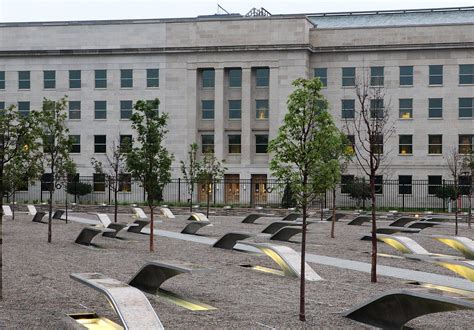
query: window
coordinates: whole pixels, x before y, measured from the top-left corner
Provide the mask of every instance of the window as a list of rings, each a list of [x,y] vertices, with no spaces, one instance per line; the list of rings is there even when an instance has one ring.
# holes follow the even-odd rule
[[[228,150],[229,154],[240,154],[241,152],[241,135],[228,135],[228,146],[229,144]]]
[[[214,88],[215,84],[215,70],[213,69],[203,69],[201,73],[202,85],[203,88]]]
[[[19,102],[18,103],[18,111],[20,115],[25,117],[29,115],[30,109],[30,102],[28,101],[21,101]]]
[[[472,186],[472,177],[469,175],[460,175],[462,176],[458,176],[459,190],[461,195],[469,195],[470,191],[470,187]]]
[[[106,135],[94,135],[94,153],[106,153]]]
[[[158,88],[159,86],[159,69],[148,69],[146,70],[147,76],[147,87],[150,88]]]
[[[18,73],[18,77],[19,89],[30,89],[30,71],[19,71]]]
[[[3,89],[1,90],[5,89],[5,71],[0,71],[0,89]]]
[[[53,182],[51,173],[43,173],[41,177],[41,191],[49,191],[52,186]]]
[[[107,70],[103,70],[95,70],[95,88],[98,89],[103,89],[107,88]]]
[[[229,107],[229,119],[241,119],[241,100],[230,100],[228,101]]]
[[[377,175],[374,177],[375,189],[375,193],[378,194],[383,194],[383,175]]]
[[[256,153],[260,153],[258,154],[265,153],[265,155],[268,151],[268,134],[257,134],[256,136],[255,134],[256,148]]]
[[[0,102],[0,110],[4,110],[5,108],[5,102],[1,101]]]
[[[402,119],[412,119],[413,117],[413,100],[411,99],[399,99],[399,118]]]
[[[105,101],[94,101],[94,111],[95,119],[106,119],[107,117],[107,102]]]
[[[202,134],[201,137],[202,153],[214,153],[214,135],[212,134]]]
[[[380,155],[383,154],[384,150],[384,139],[383,135],[375,135],[375,133],[372,137],[373,141],[371,149],[376,155]]]
[[[56,102],[54,101],[48,100],[44,100],[42,103],[42,110],[46,112],[47,111],[52,112],[54,111],[56,106]]]
[[[341,182],[340,186],[341,188],[341,193],[349,193],[349,191],[348,186],[352,183],[354,182],[354,175],[341,175]]]
[[[261,100],[256,100],[256,119],[265,120],[269,118],[269,103],[268,99],[263,99]]]
[[[399,69],[400,76],[399,78],[400,82],[400,86],[412,86],[413,84],[413,66],[400,66]]]
[[[269,68],[257,68],[255,69],[256,85],[258,87],[268,87],[269,85]]]
[[[428,176],[428,194],[431,195],[435,195],[437,191],[442,185],[442,176]]]
[[[81,152],[80,135],[69,135],[69,138],[72,144],[71,146],[70,153],[79,153]]]
[[[355,67],[344,67],[346,68],[342,68],[342,86],[346,87],[349,86],[355,86],[355,74],[356,70]]]
[[[428,135],[428,154],[442,154],[442,135]]]
[[[69,119],[81,119],[81,101],[69,101]]]
[[[93,190],[97,192],[104,192],[105,190],[105,174],[99,173],[94,173],[93,176]]]
[[[430,65],[429,68],[429,85],[442,85],[443,83],[443,66],[441,65]]]
[[[373,86],[383,86],[384,84],[384,67],[380,67],[379,66],[375,67],[371,67],[370,69],[371,73],[370,85]]]
[[[353,155],[355,152],[355,135],[348,135],[346,136],[348,143],[347,147],[346,152]]]
[[[72,89],[77,89],[81,88],[81,71],[79,70],[69,70],[69,88]]]
[[[148,100],[146,101],[148,105],[150,105],[156,116],[159,115],[159,100],[155,100],[157,99],[153,100]]]
[[[120,70],[121,78],[121,88],[132,88],[133,86],[133,70],[131,69],[122,69]]]
[[[120,135],[119,140],[120,145],[120,149],[124,152],[129,152],[132,147],[132,135]]]
[[[473,151],[474,137],[474,135],[459,135],[459,153],[462,154],[468,154]]]
[[[474,118],[474,98],[459,98],[459,118]]]
[[[46,89],[55,89],[56,87],[56,72],[54,71],[49,70],[47,71],[43,71],[43,88]]]
[[[399,154],[405,155],[406,154],[412,154],[413,152],[413,147],[412,143],[413,143],[412,135],[399,135]]]
[[[355,118],[355,100],[351,99],[349,100],[342,100],[342,106],[341,117],[345,119],[351,119]]]
[[[442,118],[443,112],[442,114],[443,111],[442,107],[443,99],[439,98],[432,98],[434,99],[429,99],[429,110],[428,117],[431,118]]]
[[[133,103],[134,102],[130,100],[126,100],[124,101],[120,101],[120,119],[130,119],[132,115]]]
[[[118,191],[123,192],[131,192],[131,174],[124,173],[120,173],[122,174],[119,174],[119,180]]]
[[[53,135],[46,135],[42,138],[43,142],[43,151],[47,153],[49,153],[51,152],[51,148],[53,147],[55,143],[55,139]]]
[[[412,176],[410,175],[400,175],[399,178],[399,194],[412,194]]]
[[[327,68],[315,68],[314,71],[314,77],[315,77],[319,78],[323,85],[323,87],[327,87]]]
[[[371,99],[370,102],[370,115],[372,119],[380,119],[384,117],[384,100],[382,99]]]
[[[459,65],[459,84],[474,84],[474,64],[462,64],[464,65]]]
[[[229,87],[234,88],[240,88],[242,85],[242,70],[240,69],[229,69],[228,74],[229,83]]]
[[[202,105],[202,119],[206,119],[209,120],[214,119],[214,100],[203,100],[201,101]]]

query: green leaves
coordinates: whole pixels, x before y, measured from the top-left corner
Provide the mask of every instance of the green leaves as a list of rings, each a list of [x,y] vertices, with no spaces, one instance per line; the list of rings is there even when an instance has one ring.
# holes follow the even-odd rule
[[[135,111],[131,118],[133,128],[137,134],[136,140],[137,144],[131,148],[125,156],[127,167],[133,177],[141,182],[148,196],[148,202],[150,206],[161,199],[164,186],[171,181],[171,164],[174,158],[164,146],[164,140],[168,131],[166,127],[167,125],[168,115],[164,113],[160,115],[155,109],[158,108],[159,100],[155,99],[152,103],[143,100],[137,101],[134,107]]]
[[[328,111],[328,103],[320,92],[322,85],[318,78],[314,79],[297,79],[292,83],[297,89],[287,98],[288,112],[285,116],[283,125],[279,129],[277,137],[269,143],[269,150],[272,154],[272,160],[270,164],[270,168],[274,176],[282,182],[287,182],[292,190],[297,201],[300,206],[306,205],[319,194],[332,187],[340,180],[340,159],[345,155],[346,145],[345,138],[335,125]]]

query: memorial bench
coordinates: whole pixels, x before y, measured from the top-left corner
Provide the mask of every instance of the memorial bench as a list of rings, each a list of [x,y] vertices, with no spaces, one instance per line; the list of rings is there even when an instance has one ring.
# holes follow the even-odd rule
[[[215,242],[212,246],[212,247],[224,249],[232,250],[235,245],[236,245],[237,241],[245,239],[254,236],[253,234],[240,232],[231,232],[225,234]]]
[[[194,235],[198,232],[197,231],[206,226],[209,226],[213,224],[209,221],[193,221],[191,222],[190,222],[185,226],[181,232],[181,233],[186,234]]]
[[[349,225],[355,225],[360,226],[365,223],[367,222],[371,222],[371,217],[367,216],[358,216],[352,220],[346,224]]]
[[[267,272],[283,276],[297,278],[301,277],[300,267],[301,265],[301,254],[290,248],[285,246],[267,243],[259,243],[240,241],[238,243],[256,248],[269,257],[278,264],[281,270],[277,270],[260,266],[253,266],[252,268],[256,270]],[[308,263],[305,263],[305,279],[309,281],[320,281],[322,279],[311,267]]]
[[[131,330],[154,329],[164,329],[162,323],[145,295],[139,290],[127,284],[105,276],[99,273],[74,273],[69,276],[75,280],[105,295],[116,313],[120,319],[125,329]]]
[[[193,212],[189,217],[187,220],[200,221],[209,221],[209,220],[205,214],[197,212]]]
[[[455,296],[451,296],[444,293],[435,294],[424,290],[413,289],[411,290],[405,289],[392,290],[377,296],[343,313],[345,317],[362,323],[380,328],[389,329],[402,329],[406,323],[413,319],[427,314],[459,310],[474,309],[474,302]]]
[[[242,221],[242,223],[253,223],[259,218],[263,216],[262,214],[248,214]]]
[[[90,246],[93,245],[91,242],[97,235],[105,233],[111,233],[115,231],[115,230],[109,228],[105,228],[101,226],[87,226],[82,229],[74,242],[80,245]]]
[[[474,241],[466,237],[453,236],[443,235],[432,235],[428,237],[430,237],[441,242],[462,253],[466,259],[474,259]]]
[[[298,234],[302,234],[302,226],[285,226],[274,233],[269,239],[272,240],[285,241],[289,241],[290,238]]]
[[[280,220],[285,221],[296,221],[300,216],[301,218],[301,214],[297,213],[291,213],[287,215]]]

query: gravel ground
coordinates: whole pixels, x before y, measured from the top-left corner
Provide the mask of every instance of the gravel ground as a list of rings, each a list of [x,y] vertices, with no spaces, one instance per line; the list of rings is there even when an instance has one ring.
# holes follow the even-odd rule
[[[398,279],[380,276],[378,284],[370,284],[369,274],[322,265],[312,264],[313,269],[325,280],[320,282],[307,282],[307,321],[304,325],[298,321],[299,280],[253,271],[239,265],[254,264],[275,267],[270,259],[260,255],[217,249],[201,244],[156,236],[156,252],[148,253],[148,236],[121,232],[122,240],[97,237],[94,241],[103,248],[86,248],[72,243],[84,224],[53,222],[53,244],[46,243],[47,226],[31,222],[31,216],[19,213],[16,220],[3,220],[3,299],[0,303],[0,328],[66,328],[66,313],[94,311],[118,322],[104,296],[70,279],[68,274],[76,272],[98,272],[125,282],[133,275],[146,260],[175,260],[194,263],[212,269],[211,273],[178,276],[166,282],[163,288],[214,306],[218,310],[199,312],[191,312],[157,297],[147,295],[166,328],[250,328],[254,329],[277,328],[361,328],[365,326],[340,316],[341,312],[378,294],[391,289],[413,287]],[[358,240],[371,229],[367,226],[346,226],[347,221],[340,221],[336,227],[336,239],[329,239],[330,223],[318,223],[310,225],[308,249],[310,253],[360,261],[369,262],[370,242]],[[256,224],[241,224],[242,217],[211,216],[214,226],[201,229],[199,234],[216,238],[229,231],[258,233],[276,218],[260,218]],[[471,328],[474,321],[474,312],[465,311],[436,314],[419,318],[409,323],[412,328]],[[392,258],[380,257],[379,264],[454,276],[452,272],[431,264]],[[427,237],[410,235],[430,252],[456,254],[453,250]],[[156,225],[157,229],[180,231],[186,223],[184,215],[175,219],[166,219]],[[422,231],[426,234],[454,233],[454,227],[448,225]],[[396,255],[401,254],[384,244],[379,244],[379,252]],[[294,237],[294,242],[282,243],[299,251],[300,235]],[[461,235],[473,237],[473,232],[462,226]],[[120,215],[120,221],[132,221],[129,215]],[[250,240],[265,241],[266,237],[258,236]]]

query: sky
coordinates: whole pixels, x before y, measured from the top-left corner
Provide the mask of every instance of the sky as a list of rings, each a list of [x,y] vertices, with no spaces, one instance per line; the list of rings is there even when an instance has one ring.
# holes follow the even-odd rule
[[[0,22],[43,21],[88,20],[118,19],[195,17],[199,15],[208,15],[217,14],[217,3],[231,13],[245,14],[254,7],[258,8],[263,7],[273,14],[310,13],[349,11],[430,8],[474,6],[474,0],[380,0],[376,1],[362,0],[355,1],[339,0],[294,0],[290,1],[276,0],[263,1],[231,0],[100,0],[0,0]]]

